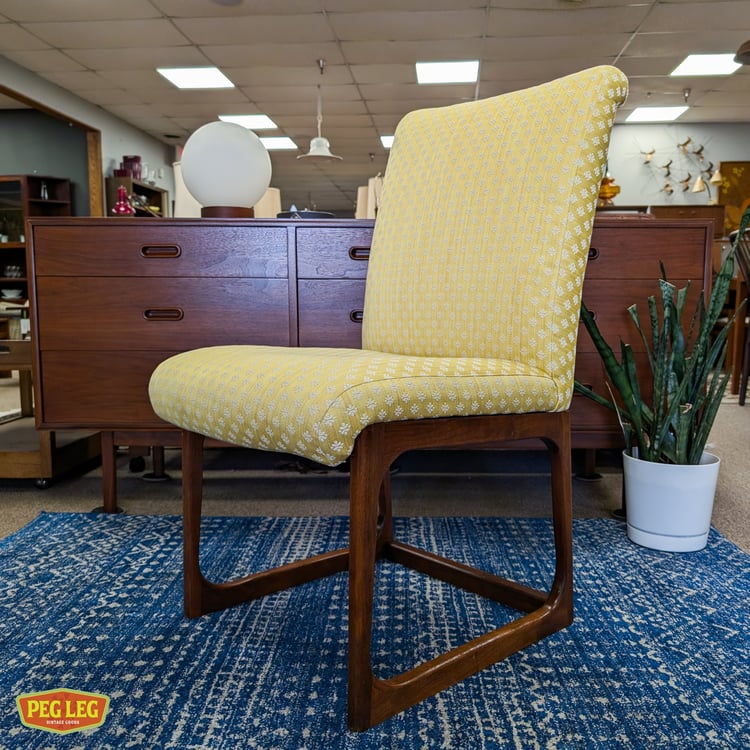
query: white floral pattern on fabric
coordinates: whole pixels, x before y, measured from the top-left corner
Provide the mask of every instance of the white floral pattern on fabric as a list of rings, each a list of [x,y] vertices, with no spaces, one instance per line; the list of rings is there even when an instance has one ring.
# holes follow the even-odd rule
[[[156,368],[148,388],[157,415],[182,428],[243,446],[299,454],[333,467],[351,454],[356,436],[370,423],[444,416],[562,411],[570,407],[581,294],[595,207],[614,116],[627,91],[627,79],[616,67],[600,66],[537,87],[484,100],[409,113],[397,128],[374,232],[367,277],[362,350],[281,348],[257,346],[212,347],[176,355]]]
[[[213,346],[176,355],[157,368],[150,387],[151,399],[167,421],[236,445],[297,454],[331,466],[341,463],[351,452],[354,440],[365,426],[378,422],[448,416],[553,411],[560,408],[560,395],[554,381],[542,372],[508,361],[478,358],[448,358],[416,357],[350,349],[262,347],[264,346]]]

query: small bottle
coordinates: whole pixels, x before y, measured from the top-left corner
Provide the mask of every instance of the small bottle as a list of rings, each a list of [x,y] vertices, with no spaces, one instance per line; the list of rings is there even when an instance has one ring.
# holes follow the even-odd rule
[[[40,195],[41,199],[46,200],[49,198],[48,194],[48,190],[46,182],[42,181],[41,184],[40,191]]]
[[[131,216],[135,214],[135,211],[128,198],[128,194],[125,186],[121,185],[118,188],[118,198],[112,210],[113,214],[121,216]]]

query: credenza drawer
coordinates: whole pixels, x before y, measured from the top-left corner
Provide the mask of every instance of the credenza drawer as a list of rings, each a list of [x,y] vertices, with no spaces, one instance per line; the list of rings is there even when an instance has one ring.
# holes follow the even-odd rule
[[[361,339],[365,286],[365,281],[350,280],[300,279],[298,283],[298,325],[300,346],[327,346],[360,348]]]
[[[648,221],[642,221],[640,225],[625,227],[610,226],[605,228],[594,226],[585,278],[633,279],[646,280],[661,278],[660,261],[664,263],[667,277],[676,276],[685,279],[692,279],[697,287],[701,287],[705,268],[706,221],[699,221],[690,227],[691,222],[683,222],[689,226],[673,226],[659,227]],[[641,299],[642,293],[630,300]]]
[[[657,280],[645,281],[641,279],[599,280],[587,276],[583,289],[583,302],[593,315],[602,334],[613,349],[619,352],[619,339],[629,342],[634,351],[644,351],[644,346],[636,327],[628,311],[628,307],[636,301],[641,327],[650,338],[650,326],[648,302],[648,295],[655,295],[658,301],[660,294]],[[700,280],[691,284],[690,290],[683,314],[687,325],[702,291]],[[578,338],[577,351],[595,352],[595,347],[583,323],[581,321]],[[672,281],[678,289],[686,285],[687,279],[676,279]]]
[[[607,396],[608,392],[605,385],[606,371],[600,356],[595,352],[584,352],[579,350],[576,355],[575,366],[575,379]],[[648,366],[647,355],[645,351],[634,351],[633,354],[639,374],[645,375],[643,381],[650,386],[650,380],[645,377]],[[618,346],[614,351],[616,358],[620,361],[622,357]]]
[[[571,420],[575,425],[577,430],[584,431],[588,430],[612,432],[618,434],[620,430],[616,415],[613,411],[597,404],[588,398],[580,394],[574,394],[570,408]]]
[[[313,228],[297,228],[297,274],[299,278],[365,278],[369,259],[372,229],[359,227],[347,228],[325,228],[320,226]]]
[[[41,277],[37,279],[37,314],[44,323],[38,333],[40,349],[80,350],[109,349],[140,350],[173,348],[178,344],[181,350],[214,344],[259,343],[287,346],[291,344],[287,281],[280,279],[257,279],[187,278],[163,279]]]
[[[157,417],[150,406],[147,389],[151,374],[158,364],[179,351],[139,351],[113,349],[100,351],[56,351],[42,352],[40,358],[40,373],[45,382],[44,398],[41,403],[41,419],[46,422],[73,426],[83,422],[93,427],[147,429],[157,427],[165,428],[165,423]]]
[[[98,226],[95,231],[87,231],[85,226],[39,226],[33,228],[34,263],[36,276],[150,276],[165,277],[182,276],[257,277],[286,278],[288,273],[287,230],[283,227],[246,227],[207,225],[193,225],[187,229],[181,225],[167,225],[158,221],[150,222],[153,226],[139,224],[136,230],[124,219],[105,226]]]
[[[610,397],[605,368],[598,353],[592,352],[583,352],[579,349],[576,356],[575,369],[575,379],[606,398]],[[585,396],[578,394],[574,397],[571,411],[576,427],[584,423],[588,429],[593,425],[601,426],[608,425],[610,429],[619,431],[620,427],[615,412],[594,402]],[[640,376],[639,385],[648,401],[652,384],[646,351],[634,352],[637,371]],[[615,348],[616,359],[621,360],[619,348]]]

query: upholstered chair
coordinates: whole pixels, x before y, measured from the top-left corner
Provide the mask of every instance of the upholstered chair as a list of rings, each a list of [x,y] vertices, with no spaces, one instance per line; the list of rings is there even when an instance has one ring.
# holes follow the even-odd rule
[[[522,91],[408,114],[397,127],[374,231],[367,279],[361,349],[218,346],[181,353],[157,366],[148,389],[155,413],[182,430],[185,612],[192,618],[340,571],[349,572],[348,715],[350,728],[362,731],[571,623],[573,615],[571,472],[569,419],[581,293],[598,190],[605,168],[609,137],[617,107],[626,96],[627,80],[617,68],[600,66]],[[392,538],[389,468],[405,450],[495,447],[520,439],[537,441],[550,452],[551,508],[556,569],[548,591],[503,578],[502,571],[482,572],[440,556],[440,550],[421,550]],[[205,579],[199,561],[203,436],[239,446],[299,455],[333,468],[350,458],[350,546],[233,581],[217,583]],[[370,658],[375,570],[378,559],[389,559],[519,610],[518,618],[389,680],[374,677]]]

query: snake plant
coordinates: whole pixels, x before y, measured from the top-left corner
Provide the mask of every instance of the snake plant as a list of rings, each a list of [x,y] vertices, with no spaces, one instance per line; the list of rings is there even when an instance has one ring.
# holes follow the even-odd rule
[[[742,217],[737,237],[715,280],[708,300],[701,294],[687,326],[683,324],[683,314],[690,284],[681,289],[668,282],[663,264],[660,263],[662,277],[659,281],[659,295],[648,297],[649,330],[644,331],[639,320],[637,305],[630,305],[628,312],[645,347],[652,385],[650,392],[642,392],[642,385],[650,381],[639,370],[632,348],[621,340],[619,360],[602,335],[590,311],[582,303],[581,318],[600,356],[606,372],[609,398],[576,381],[575,390],[617,413],[628,453],[647,461],[672,464],[695,464],[699,462],[731,374],[724,370],[728,336],[736,315],[725,326],[717,328],[734,272],[736,243],[750,222],[750,207]]]

